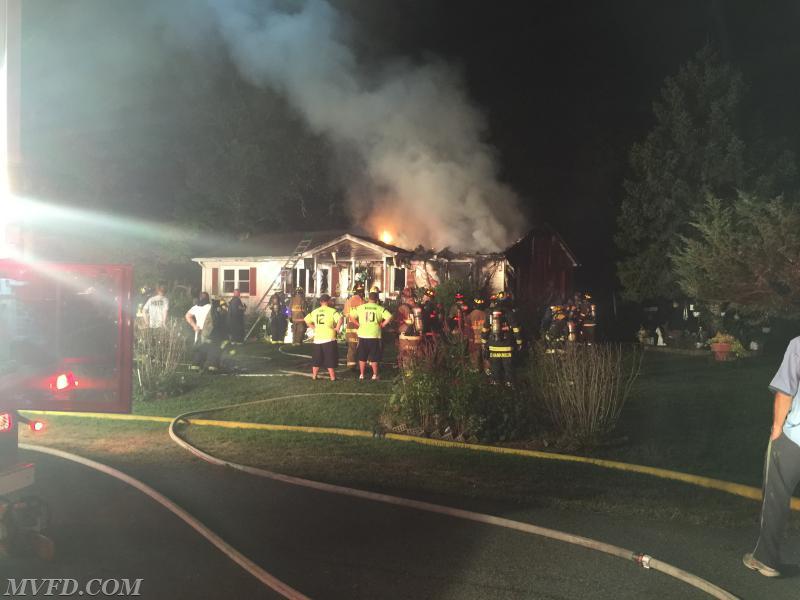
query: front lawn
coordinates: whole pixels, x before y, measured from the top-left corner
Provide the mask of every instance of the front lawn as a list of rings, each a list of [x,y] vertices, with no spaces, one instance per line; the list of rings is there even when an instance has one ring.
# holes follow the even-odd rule
[[[691,522],[740,525],[755,523],[758,503],[674,482],[588,466],[452,449],[424,447],[396,441],[283,432],[235,430],[193,426],[184,431],[190,441],[211,452],[236,461],[308,478],[403,495],[514,507],[556,507],[613,514],[633,514],[656,519],[685,519]],[[759,486],[762,460],[771,416],[771,397],[766,388],[780,357],[755,358],[731,364],[715,364],[702,358],[648,352],[640,380],[622,416],[618,433],[626,441],[590,452],[594,456],[684,471]],[[357,382],[351,373],[344,373],[338,382],[296,376],[244,377],[217,375],[192,375],[192,390],[168,400],[135,403],[134,413],[172,417],[186,411],[264,400],[257,404],[199,415],[213,419],[280,424],[349,428],[371,431],[382,413],[392,382]],[[166,436],[166,426],[65,418],[53,419],[48,433],[38,441],[94,456],[134,463],[152,452],[155,440]],[[281,355],[275,346],[251,344],[240,351],[253,363],[266,365],[256,372],[271,374],[285,370],[307,372],[306,359]]]
[[[772,398],[767,386],[780,361],[780,356],[755,357],[733,363],[715,363],[703,357],[647,352],[642,373],[630,400],[623,411],[617,433],[620,443],[582,453],[600,457],[672,469],[760,486],[763,459],[771,418]],[[133,410],[138,414],[173,416],[181,412],[299,394],[314,394],[329,391],[391,393],[391,383],[388,379],[378,382],[357,382],[351,372],[343,372],[336,383],[295,376],[258,377],[238,377],[218,375],[186,375],[196,378],[195,388],[175,398],[153,402],[137,402]],[[384,397],[315,396],[260,404],[215,414],[211,418],[269,423],[337,427],[372,430],[383,410]],[[264,366],[259,372],[276,374],[283,371],[308,372],[306,359],[287,356],[271,345],[251,344],[239,351],[252,360],[260,359]],[[285,351],[303,354],[310,351],[307,346],[300,349],[288,346]]]
[[[619,431],[628,437],[627,443],[612,448],[599,449],[593,454],[607,458],[678,470],[760,486],[765,452],[772,419],[772,396],[767,387],[780,363],[781,356],[756,357],[730,363],[715,363],[704,357],[691,357],[650,352],[646,355],[642,374],[630,401],[623,411]]]

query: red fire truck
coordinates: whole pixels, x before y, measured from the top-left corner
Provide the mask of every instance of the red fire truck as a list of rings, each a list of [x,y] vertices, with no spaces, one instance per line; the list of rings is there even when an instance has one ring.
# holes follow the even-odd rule
[[[41,503],[25,494],[34,481],[35,465],[19,459],[18,432],[22,424],[39,430],[41,422],[28,420],[18,412],[27,409],[63,411],[131,412],[132,322],[131,316],[132,272],[131,266],[39,263],[0,259],[0,551],[17,544],[25,546],[32,535],[40,540],[45,519],[35,513],[47,510]],[[36,547],[41,553],[47,554],[49,550]]]
[[[58,264],[39,261],[33,255],[44,256],[45,240],[37,239],[34,231],[25,230],[24,215],[18,214],[15,194],[20,192],[24,162],[21,152],[20,105],[21,32],[22,0],[0,0],[0,257],[13,256],[14,260],[0,258],[0,553],[28,531],[41,539],[39,530],[44,520],[35,514],[43,506],[25,497],[34,481],[34,465],[21,460],[18,450],[18,433],[21,425],[42,426],[37,422],[30,422],[20,411],[37,409],[63,411],[130,412],[131,398],[132,348],[132,322],[130,309],[132,289],[132,268],[124,265]]]

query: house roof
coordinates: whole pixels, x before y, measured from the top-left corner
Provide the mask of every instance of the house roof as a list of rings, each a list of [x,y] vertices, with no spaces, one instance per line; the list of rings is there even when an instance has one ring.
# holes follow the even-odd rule
[[[203,254],[194,261],[236,258],[286,258],[293,255],[301,240],[311,240],[309,247],[319,246],[336,239],[355,230],[325,230],[313,232],[283,232],[253,235],[245,240],[222,244],[213,242],[198,250]]]
[[[311,256],[342,243],[353,242],[380,252],[395,256],[401,254],[413,254],[411,250],[385,243],[372,237],[359,227],[354,227],[349,229],[342,229],[307,232],[283,232],[255,235],[247,239],[223,244],[213,241],[197,251],[204,253],[201,257],[193,258],[195,262],[229,259],[281,259],[291,257],[302,240],[311,240],[302,256]],[[544,223],[528,232],[502,253],[475,253],[453,252],[446,249],[438,253],[439,257],[458,260],[477,256],[498,257],[512,253],[527,238],[545,233],[554,235],[558,243],[575,267],[579,265],[575,256],[555,229],[548,224]]]
[[[349,242],[355,243],[366,247],[380,253],[393,255],[410,253],[408,250],[388,244],[376,239],[360,235],[356,235],[351,233],[344,233],[342,235],[310,248],[304,252],[304,256],[310,256],[324,251],[330,248],[334,248],[341,244]]]

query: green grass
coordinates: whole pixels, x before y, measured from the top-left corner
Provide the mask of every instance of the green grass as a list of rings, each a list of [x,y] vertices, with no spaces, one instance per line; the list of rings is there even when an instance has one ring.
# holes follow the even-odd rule
[[[708,358],[649,352],[646,357],[642,374],[629,402],[623,411],[617,434],[626,439],[620,445],[592,450],[590,455],[678,470],[760,486],[763,457],[771,418],[771,396],[766,387],[777,367],[779,357],[759,357],[733,363],[712,363]],[[244,378],[194,374],[197,386],[187,393],[169,400],[136,403],[134,413],[172,416],[188,410],[221,406],[288,395],[330,391],[345,392],[375,391],[389,393],[391,382],[356,382],[348,372],[335,383],[292,377]],[[217,413],[214,418],[272,423],[371,429],[383,410],[381,398],[330,396],[280,401]],[[240,356],[261,357],[263,372],[276,372],[282,369],[307,371],[306,360],[281,355],[275,345],[249,344],[239,349]],[[287,347],[288,352],[307,353],[311,349]]]
[[[621,460],[685,471],[760,486],[764,458],[772,417],[772,396],[767,387],[780,363],[780,357],[771,356],[751,358],[733,363],[715,363],[705,358],[679,356],[652,352],[647,354],[642,375],[631,400],[623,412],[618,431],[628,437],[628,442],[617,447],[595,451],[595,455]]]
[[[725,526],[745,526],[755,524],[759,505],[752,501],[683,484],[589,466],[542,461],[519,457],[487,454],[466,450],[433,448],[395,441],[369,438],[345,438],[337,436],[240,430],[217,430],[206,427],[191,427],[183,434],[193,443],[213,454],[237,462],[314,480],[398,495],[502,511],[506,513],[522,509],[552,508],[665,521],[676,520]]]
[[[314,381],[309,378],[293,376],[257,377],[240,377],[217,374],[199,374],[188,372],[184,374],[189,390],[173,398],[153,401],[135,401],[133,409],[134,414],[162,416],[175,416],[184,412],[292,395],[315,394],[333,391],[338,393],[367,392],[390,393],[393,369],[387,368],[383,372],[386,378],[378,382],[355,380],[353,374],[343,369],[336,383],[323,379]],[[289,424],[316,425],[372,429],[384,407],[374,399],[355,396],[348,400],[339,395],[261,405],[261,409],[240,409],[224,417],[233,420],[251,420]],[[278,374],[286,370],[310,374],[307,359],[292,357],[279,352],[277,345],[255,343],[236,348],[237,354],[231,360],[239,366],[244,366],[248,373]],[[299,347],[286,346],[285,351],[300,354],[310,354],[311,348],[307,345]]]
[[[670,481],[585,466],[453,449],[432,448],[392,441],[290,433],[191,427],[187,431],[190,440],[213,453],[241,462],[313,479],[404,495],[506,503],[510,508],[543,506],[668,520],[680,518],[691,522],[733,525],[754,524],[759,507],[755,502]],[[666,468],[760,486],[762,462],[771,418],[771,396],[766,387],[778,365],[780,357],[756,358],[729,364],[715,364],[705,358],[648,352],[641,377],[623,414],[617,433],[627,438],[623,444],[594,450],[591,455]],[[234,377],[214,375],[187,375],[194,388],[172,399],[135,403],[136,414],[174,416],[183,412],[293,395],[334,392],[390,392],[391,381],[361,382],[343,378],[335,383],[299,377]],[[167,438],[165,425],[65,419],[56,419],[41,441],[93,456],[131,462],[153,458],[153,452],[184,456]],[[208,414],[209,418],[371,430],[384,408],[385,397],[327,395],[272,401]],[[281,355],[275,345],[251,344],[237,350],[237,361],[251,372],[275,372],[282,369],[307,371],[307,360]],[[307,348],[287,348],[289,352],[309,353]]]
[[[126,464],[145,464],[149,462],[163,462],[169,460],[187,459],[189,455],[172,442],[167,433],[167,423],[138,422],[50,416],[47,419],[47,430],[42,433],[33,433],[27,428],[20,429],[20,443],[51,446],[101,461],[123,458]]]

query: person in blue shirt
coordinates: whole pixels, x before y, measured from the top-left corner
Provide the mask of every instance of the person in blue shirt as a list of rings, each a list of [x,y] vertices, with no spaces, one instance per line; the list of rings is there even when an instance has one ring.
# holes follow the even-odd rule
[[[800,480],[800,395],[798,391],[800,380],[800,336],[789,342],[781,366],[768,387],[774,392],[773,423],[767,452],[763,486],[763,500],[758,541],[753,552],[744,555],[743,562],[745,566],[765,576],[776,577],[780,575],[780,546],[789,516],[791,497]]]

